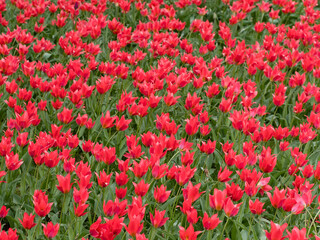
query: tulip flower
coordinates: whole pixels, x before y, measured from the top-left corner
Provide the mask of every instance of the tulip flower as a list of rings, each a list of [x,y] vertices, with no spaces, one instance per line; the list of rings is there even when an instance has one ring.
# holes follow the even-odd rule
[[[46,193],[39,190],[35,190],[33,198],[33,202],[35,210],[35,211],[40,217],[44,217],[45,216],[50,212],[51,208],[51,207],[53,203],[48,203],[48,196],[44,194]]]
[[[271,229],[269,233],[266,229],[265,232],[266,236],[268,240],[279,240],[286,239],[283,237],[283,233],[287,226],[287,223],[285,223],[282,225],[277,224],[272,221],[271,222]]]
[[[11,171],[13,171],[19,169],[20,167],[23,163],[23,161],[21,160],[19,160],[19,155],[17,154],[9,154],[11,155],[6,155],[5,158],[5,163],[7,168]]]
[[[216,228],[219,224],[221,222],[218,217],[218,214],[215,214],[210,217],[209,217],[207,213],[205,211],[204,216],[202,220],[203,226],[203,227],[208,230],[212,230]]]
[[[71,177],[69,172],[64,178],[62,175],[57,175],[57,180],[58,178],[59,185],[56,185],[57,189],[63,193],[64,193],[64,194],[69,192],[70,191],[73,184],[74,183],[70,183]]]
[[[162,185],[159,187],[157,186],[154,191],[154,197],[156,201],[156,202],[160,203],[164,203],[168,199],[171,192],[172,191],[166,191],[166,186]]]
[[[259,199],[256,199],[254,203],[250,198],[249,203],[249,207],[250,211],[254,214],[260,215],[266,210],[264,209],[263,208],[264,203],[260,202]]]
[[[150,220],[152,224],[155,228],[159,228],[164,225],[169,218],[168,217],[164,218],[164,216],[166,211],[164,210],[160,212],[161,211],[155,210],[155,212],[154,217],[150,212]]]
[[[196,231],[195,233],[193,225],[191,223],[187,229],[186,229],[180,226],[179,227],[180,231],[179,229],[180,238],[183,240],[195,240],[197,239],[197,235],[198,235],[202,232],[200,231]]]
[[[23,220],[21,220],[19,219],[20,222],[25,229],[29,229],[33,228],[36,224],[34,222],[35,215],[32,214],[28,215],[25,211],[23,218]]]
[[[53,225],[52,221],[51,223],[50,221],[47,225],[43,224],[42,225],[43,227],[43,231],[46,237],[50,238],[50,239],[55,237],[57,234],[59,230],[60,225],[58,224]]]
[[[9,207],[7,210],[6,206],[2,206],[0,210],[0,218],[5,218],[7,215],[10,209]]]

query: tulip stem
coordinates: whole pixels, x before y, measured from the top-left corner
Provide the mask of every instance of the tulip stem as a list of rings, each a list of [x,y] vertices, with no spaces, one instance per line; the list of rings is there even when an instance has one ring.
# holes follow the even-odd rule
[[[107,164],[107,175],[109,175],[110,168],[110,164]]]
[[[27,169],[27,170],[24,174],[21,186],[22,190],[21,190],[23,194],[21,195],[24,195],[25,189],[26,174],[29,172],[29,167],[30,169],[32,159],[29,159],[29,163]]]
[[[122,238],[121,239],[121,240],[125,239],[126,233],[126,231],[125,231]]]
[[[199,237],[199,239],[202,239],[202,235],[203,236],[205,231],[202,231],[202,233]]]
[[[309,236],[311,229],[314,225],[316,219],[320,213],[320,209],[316,214],[314,218],[313,217],[312,222],[310,226],[308,231],[307,236]],[[308,212],[307,208],[306,209]]]
[[[7,194],[7,188],[10,181],[11,170],[10,172],[10,169],[7,173],[7,177],[6,181],[7,179],[5,190],[5,194]]]
[[[175,198],[173,207],[171,211],[170,217],[172,220],[173,216],[174,215],[172,215],[176,208],[177,207],[179,195],[181,190],[181,185],[180,187],[179,185],[177,194]]]
[[[207,236],[207,240],[211,240],[212,238],[212,236],[213,230],[209,230]]]
[[[60,226],[61,226],[63,211],[64,213],[64,208],[65,202],[66,194],[64,194],[62,205],[62,210],[60,216]]]
[[[280,225],[282,225],[286,222],[284,221],[291,216],[292,216],[293,213],[291,212],[290,214],[285,217],[282,221]]]
[[[223,238],[223,236],[224,232],[229,220],[229,217],[227,217],[227,220],[225,225],[224,226],[222,231],[220,240],[224,239]]]
[[[35,181],[37,187],[38,181],[39,167],[39,165],[36,165],[36,169],[35,176],[36,178]]]
[[[274,215],[273,222],[275,222],[275,219],[277,215],[278,209],[277,207]]]
[[[174,157],[179,153],[180,153],[179,149],[170,159],[167,164],[169,165],[169,164]]]
[[[95,142],[96,142],[100,134],[103,130],[99,131],[99,132],[96,137],[94,141]]]
[[[38,231],[38,227],[40,226],[41,221],[41,217],[39,217],[39,220],[36,226],[32,235],[31,239],[36,239],[34,238],[37,231]]]
[[[46,185],[45,189],[48,190],[48,184],[50,176],[50,169],[48,166],[47,174],[47,178]]]
[[[153,226],[152,225],[151,230],[149,240],[153,240],[154,238],[154,234],[155,230]]]
[[[116,131],[109,139],[107,143],[106,144],[107,146],[108,144],[117,133],[119,133],[119,131]]]

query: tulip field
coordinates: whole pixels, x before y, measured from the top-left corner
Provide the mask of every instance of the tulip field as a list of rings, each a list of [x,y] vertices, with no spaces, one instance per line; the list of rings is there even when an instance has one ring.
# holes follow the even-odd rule
[[[95,239],[108,240],[197,240],[320,240],[320,6],[316,0],[0,0],[0,240],[91,240]]]

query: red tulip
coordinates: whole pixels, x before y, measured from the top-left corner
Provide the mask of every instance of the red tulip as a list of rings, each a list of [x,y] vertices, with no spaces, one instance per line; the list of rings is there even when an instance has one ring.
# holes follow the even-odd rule
[[[115,191],[116,195],[119,199],[123,199],[126,195],[127,191],[127,187],[123,188],[117,188],[116,186]]]
[[[0,218],[5,218],[7,215],[10,209],[11,208],[7,209],[6,206],[2,206],[0,210]]]
[[[155,212],[154,217],[150,212],[150,220],[152,224],[155,228],[159,228],[163,226],[169,218],[164,218],[165,213],[166,211],[164,210],[160,212],[157,210],[155,210]]]
[[[218,214],[215,214],[210,217],[209,217],[207,213],[205,211],[204,216],[202,220],[203,226],[203,227],[208,230],[212,230],[216,228],[219,224],[221,222],[218,217]]]
[[[221,182],[227,182],[231,180],[232,179],[228,177],[234,172],[228,170],[227,165],[223,171],[222,170],[221,166],[220,169],[218,173],[218,180]]]
[[[42,225],[43,227],[43,231],[46,237],[50,238],[54,238],[57,234],[59,230],[60,225],[59,224],[53,225],[52,221],[51,223],[50,221],[47,225],[43,224]]]
[[[166,186],[162,185],[161,184],[160,188],[157,186],[154,191],[154,197],[156,201],[156,202],[160,203],[164,203],[168,199],[171,192],[172,191],[166,191]]]
[[[34,222],[35,215],[32,214],[28,215],[25,211],[22,222],[19,218],[19,220],[20,222],[25,229],[29,229],[33,228],[36,224]]]
[[[215,188],[214,190],[214,194],[213,195],[209,195],[209,200],[211,208],[213,208],[219,211],[223,209],[226,199],[227,192],[224,190],[222,191]]]
[[[5,163],[7,167],[10,171],[13,171],[19,169],[19,168],[23,163],[23,161],[21,160],[19,160],[19,155],[17,154],[13,154],[13,153],[9,155],[6,155],[5,158]]]
[[[137,233],[140,233],[142,231],[143,227],[143,223],[141,223],[141,219],[142,220],[140,216],[134,216],[134,218],[133,216],[131,220],[130,218],[130,221],[128,225],[129,226],[125,226],[126,231],[133,237],[135,237]]]
[[[197,133],[198,129],[199,129],[200,123],[198,119],[198,116],[192,117],[194,116],[190,115],[190,119],[187,119],[186,122],[187,122],[185,128],[186,133],[191,136]]]
[[[259,199],[256,199],[254,203],[250,198],[249,203],[249,207],[250,211],[254,214],[260,215],[266,210],[264,209],[263,208],[264,203],[260,202]]]
[[[233,182],[232,181],[231,186],[227,183],[226,182],[226,186],[227,196],[229,197],[234,201],[239,201],[242,197],[244,192],[245,191],[241,189],[239,185],[237,185]]]
[[[277,224],[272,221],[271,222],[271,228],[270,232],[267,232],[265,229],[265,233],[268,240],[282,240],[286,238],[281,236],[283,236],[283,233],[287,226],[287,223],[286,223],[282,225],[281,226]]]
[[[239,208],[242,203],[242,202],[238,204],[233,204],[230,198],[227,198],[226,202],[225,203],[223,208],[225,212],[225,214],[229,217],[237,215],[239,211]]]
[[[129,125],[132,120],[133,119],[128,119],[127,121],[123,115],[120,119],[117,116],[116,119],[116,129],[119,131],[123,131],[127,129]]]
[[[281,189],[283,190],[279,190],[276,186],[273,194],[273,198],[271,194],[272,193],[267,192],[267,194],[273,207],[278,208],[282,207],[282,205],[285,199],[286,191],[287,190]]]
[[[20,133],[19,131],[18,136],[16,140],[17,144],[22,147],[26,145],[26,143],[27,145],[29,141],[28,140],[28,132]]]
[[[116,117],[110,117],[110,113],[108,110],[105,115],[105,117],[103,113],[102,116],[100,119],[101,124],[103,128],[110,128],[114,126],[114,122],[116,119]]]
[[[108,175],[106,174],[104,170],[101,172],[100,170],[100,178],[98,174],[99,173],[95,173],[97,177],[98,181],[98,185],[101,187],[107,187],[109,185],[111,176],[112,176],[112,173],[111,173]]]
[[[263,150],[262,150],[259,162],[259,166],[262,171],[266,173],[268,173],[272,172],[277,162],[277,160],[276,156],[272,155],[271,154],[271,149],[269,146],[266,150],[263,146]]]
[[[89,204],[80,203],[76,208],[74,204],[74,208],[75,216],[79,217],[83,216],[88,212],[84,212],[87,208],[89,205]]]
[[[198,236],[201,232],[202,231],[197,231],[195,232],[192,224],[191,223],[187,229],[186,229],[180,226],[179,227],[180,231],[179,229],[180,238],[183,240],[196,240],[197,238],[197,234]]]
[[[301,230],[297,228],[299,227],[294,226],[294,227],[291,233],[287,230],[289,240],[306,240],[310,239],[306,237],[306,228],[301,229]]]
[[[148,191],[150,184],[147,184],[143,181],[145,180],[142,180],[137,184],[133,182],[133,184],[135,188],[135,193],[139,196],[143,197]]]
[[[206,191],[200,192],[199,193],[200,186],[201,188],[201,183],[196,184],[198,185],[193,186],[192,182],[190,180],[186,188],[182,190],[183,192],[183,196],[185,200],[191,200],[191,202],[195,202],[201,195],[201,194],[205,192]]]
[[[57,180],[58,178],[59,185],[56,185],[57,189],[63,193],[64,193],[64,194],[69,192],[70,191],[73,184],[74,183],[70,183],[71,179],[70,173],[69,173],[64,177],[61,175],[57,175]]]
[[[50,212],[51,208],[51,207],[53,203],[48,203],[48,196],[44,194],[46,193],[39,190],[35,190],[33,198],[33,202],[35,210],[35,211],[40,217],[44,217],[45,216]]]
[[[191,209],[186,211],[186,213],[185,213],[187,216],[187,221],[191,224],[195,224],[199,221],[197,220],[201,217],[198,217],[198,213],[196,209],[192,207],[191,208]]]
[[[63,111],[62,112],[57,114],[58,120],[66,124],[70,123],[73,119],[75,117],[72,117],[72,113],[73,109],[69,109],[64,107]]]

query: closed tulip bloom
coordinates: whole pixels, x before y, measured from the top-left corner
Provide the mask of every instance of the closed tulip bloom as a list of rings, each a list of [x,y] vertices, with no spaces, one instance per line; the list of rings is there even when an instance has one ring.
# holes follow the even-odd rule
[[[115,191],[116,195],[119,199],[123,199],[126,195],[127,191],[127,187],[123,188],[117,188],[116,186]]]
[[[26,145],[29,141],[28,140],[28,132],[20,133],[19,131],[18,136],[16,140],[17,144],[22,147]]]
[[[127,174],[125,172],[121,172],[120,174],[116,172],[116,179],[115,177],[116,183],[119,187],[120,186],[126,185],[129,179]]]

